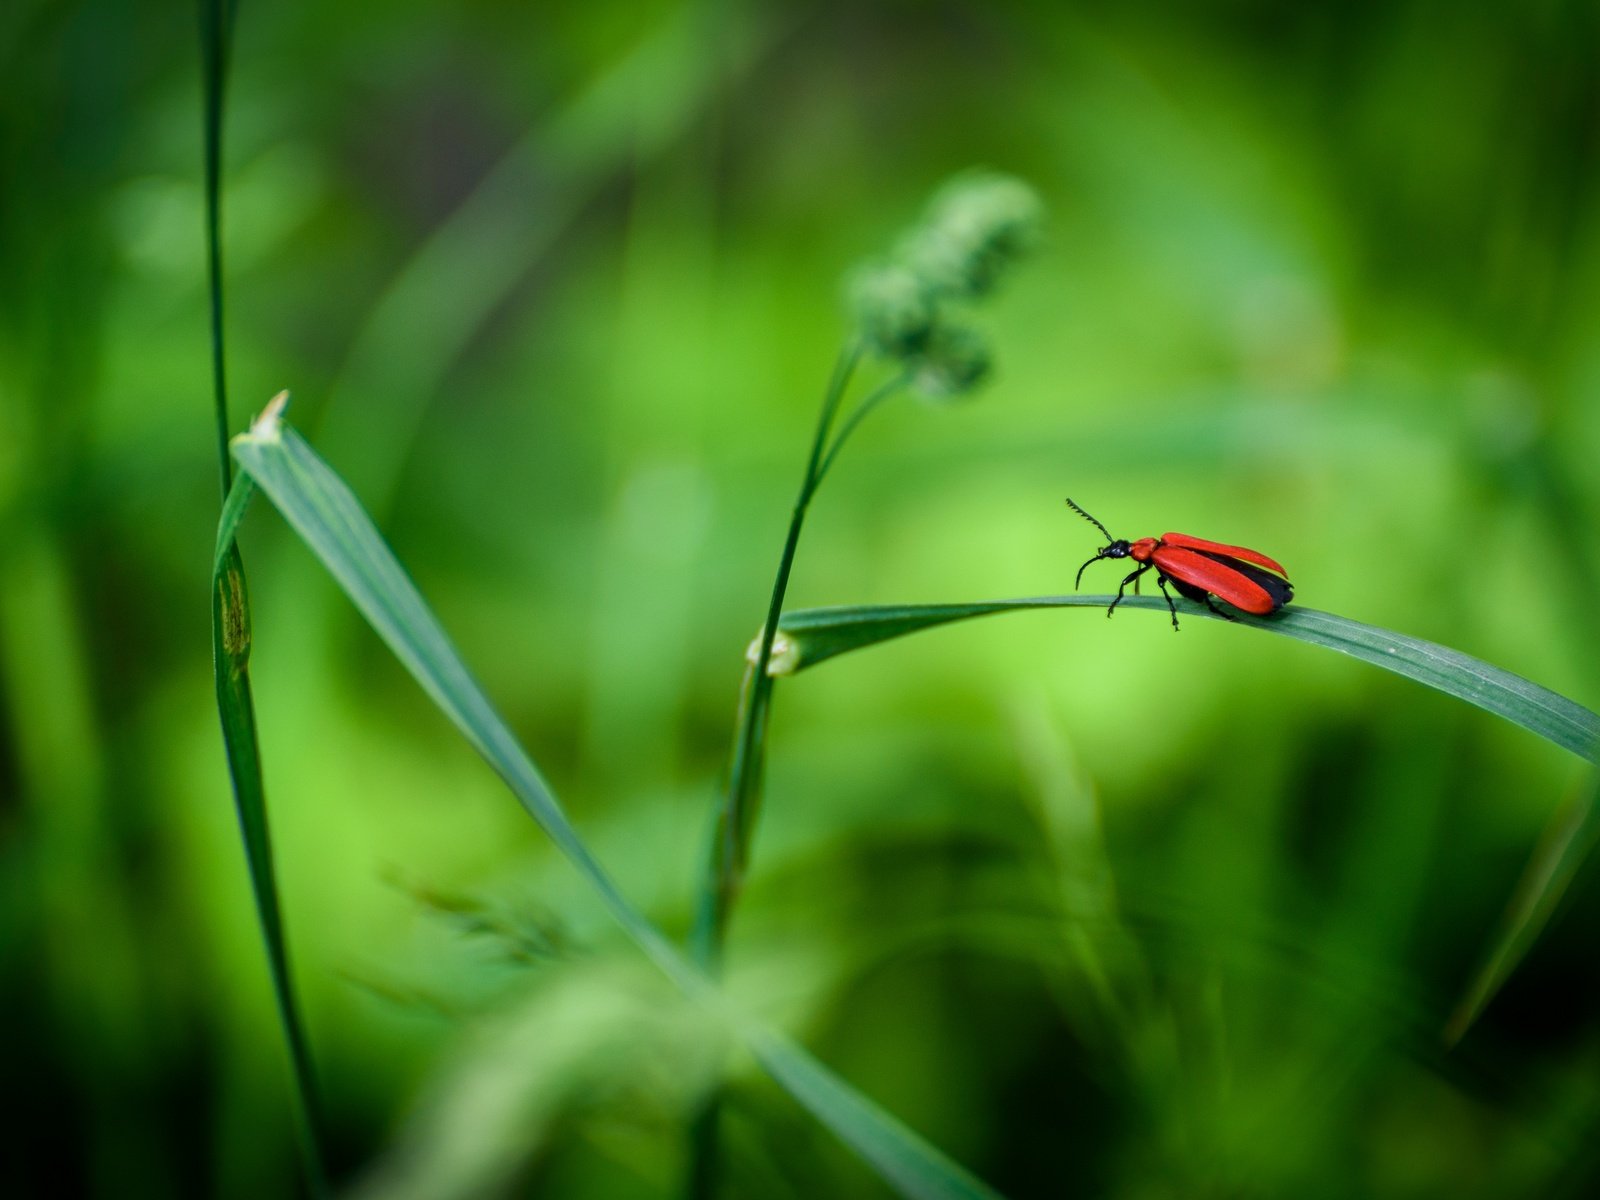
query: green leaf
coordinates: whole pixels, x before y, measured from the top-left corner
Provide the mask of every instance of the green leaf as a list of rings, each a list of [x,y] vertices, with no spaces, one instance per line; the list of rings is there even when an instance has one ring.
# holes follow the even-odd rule
[[[794,1043],[742,1014],[623,894],[574,828],[548,785],[469,672],[450,640],[350,490],[301,438],[270,412],[231,444],[235,458],[318,557],[384,641],[594,889],[611,914],[661,971],[689,996],[722,1018],[772,1077],[905,1196],[935,1200],[992,1197],[996,1194],[843,1082]]]
[[[1600,748],[1600,716],[1576,702],[1518,676],[1450,648],[1313,609],[1291,606],[1270,617],[1239,616],[1236,625],[1275,633],[1347,654],[1465,701],[1520,726],[1593,763]],[[1111,596],[1073,595],[958,604],[842,607],[793,611],[783,615],[770,669],[774,674],[794,673],[841,654],[927,628],[977,617],[1018,611],[1075,607],[1106,609]],[[1166,601],[1155,597],[1126,597],[1118,608],[1167,613]],[[1222,620],[1201,604],[1179,601],[1184,617]]]

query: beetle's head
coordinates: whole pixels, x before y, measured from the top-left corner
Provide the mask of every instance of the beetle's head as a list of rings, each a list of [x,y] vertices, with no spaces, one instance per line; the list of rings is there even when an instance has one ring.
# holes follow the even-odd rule
[[[1122,539],[1114,539],[1102,524],[1068,498],[1066,502],[1073,510],[1097,527],[1108,540],[1109,544],[1098,551],[1096,555],[1081,566],[1077,574],[1075,589],[1080,585],[1083,572],[1091,563],[1104,559],[1126,558],[1132,553],[1129,541]]]
[[[1081,576],[1089,564],[1104,559],[1116,559],[1129,557],[1131,553],[1130,543],[1126,540],[1118,539],[1100,550],[1097,554],[1082,565],[1079,570],[1075,582],[1075,590],[1081,583]]]

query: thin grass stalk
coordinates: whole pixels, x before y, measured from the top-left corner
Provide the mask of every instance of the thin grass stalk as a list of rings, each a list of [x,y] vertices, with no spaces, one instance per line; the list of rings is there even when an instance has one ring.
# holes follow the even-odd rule
[[[757,651],[742,683],[727,805],[720,812],[710,874],[712,878],[703,893],[702,919],[697,923],[694,942],[698,961],[714,974],[718,971],[731,910],[743,882],[762,793],[766,730],[771,701],[773,673],[770,666],[788,581],[808,506],[848,437],[868,414],[905,386],[904,374],[887,380],[857,404],[830,443],[828,433],[855,362],[848,348],[825,399],[801,492],[795,506]]]
[[[774,682],[768,669],[797,548],[809,505],[814,496],[834,420],[860,357],[860,347],[852,340],[840,354],[822,402],[804,475],[793,509],[756,652],[742,688],[727,794],[718,818],[705,880],[702,886],[692,945],[696,961],[715,977],[719,971],[728,920],[743,878],[751,834],[760,804],[766,721]]]
[[[860,345],[852,339],[840,354],[823,399],[803,479],[792,513],[756,652],[742,683],[727,795],[717,819],[690,947],[695,960],[713,978],[720,976],[728,924],[745,872],[751,839],[760,804],[765,754],[765,738],[774,680],[768,669],[801,531],[818,483],[842,440],[862,414],[859,407],[829,451],[829,434],[860,355]],[[720,1190],[720,1125],[724,1091],[718,1086],[696,1112],[689,1134],[689,1164],[684,1193],[695,1200],[711,1200]]]
[[[874,263],[857,272],[851,287],[857,328],[841,353],[823,399],[817,425],[740,708],[726,799],[718,819],[692,940],[697,959],[714,975],[719,967],[730,912],[742,884],[761,796],[761,762],[772,687],[769,670],[793,561],[809,503],[853,431],[886,399],[914,380],[927,395],[951,397],[970,392],[988,373],[990,358],[982,337],[963,322],[960,307],[990,292],[999,273],[1027,243],[1039,216],[1037,199],[1025,184],[1005,176],[979,172],[958,177],[941,188],[922,223],[907,234],[894,258]],[[901,365],[898,373],[860,401],[830,443],[830,432],[853,373],[864,351]]]
[[[203,139],[206,249],[207,253],[209,325],[215,420],[222,497],[226,500],[232,481],[232,465],[228,445],[230,435],[226,384],[222,271],[220,182],[226,78],[237,9],[236,0],[199,0],[203,89]]]
[[[830,442],[829,435],[861,352],[858,343],[851,341],[840,356],[821,407],[803,481],[793,509],[762,632],[742,683],[727,798],[718,818],[691,946],[696,961],[714,978],[720,974],[729,920],[744,880],[762,795],[767,725],[775,679],[769,668],[795,554],[810,502],[845,442],[866,416],[905,385],[904,374],[887,380],[856,405]],[[717,1088],[697,1112],[691,1128],[689,1173],[684,1191],[696,1200],[708,1200],[717,1194],[719,1182],[719,1132],[723,1095]]]
[[[319,1198],[329,1195],[318,1098],[310,1052],[294,990],[276,885],[248,664],[251,644],[249,599],[242,559],[232,537],[214,561],[211,609],[214,675],[220,721],[238,820],[279,1020],[290,1057],[296,1139],[309,1192]],[[237,9],[236,0],[200,0],[199,11],[202,68],[205,220],[212,383],[224,520],[236,526],[249,490],[233,495],[226,380],[223,271],[221,239],[221,171],[226,80]]]
[[[1026,185],[1000,175],[968,174],[943,187],[925,219],[902,244],[897,259],[878,262],[858,273],[851,287],[858,328],[841,353],[823,401],[798,497],[794,506],[768,608],[743,687],[727,795],[717,821],[691,944],[696,958],[712,977],[719,974],[731,911],[742,888],[761,799],[766,727],[771,704],[773,652],[793,561],[810,501],[851,434],[871,412],[913,379],[929,395],[951,397],[971,391],[988,372],[990,359],[982,338],[950,313],[950,308],[988,293],[999,271],[1025,243],[1038,215],[1038,202]],[[694,1129],[687,1194],[701,1199],[715,1195],[717,1120],[721,1094],[715,1094],[701,1112]],[[876,356],[900,363],[900,372],[860,400],[830,442],[830,433],[857,362],[868,348]]]
[[[902,374],[887,380],[860,402],[845,421],[822,459],[811,485],[813,493],[818,489],[850,435],[872,411],[901,390],[907,381],[906,376]]]

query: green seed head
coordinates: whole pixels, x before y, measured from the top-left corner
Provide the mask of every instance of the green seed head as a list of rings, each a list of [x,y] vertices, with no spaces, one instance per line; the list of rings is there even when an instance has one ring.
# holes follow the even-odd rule
[[[870,353],[903,363],[926,395],[948,397],[970,392],[988,371],[989,353],[976,332],[953,322],[953,312],[989,294],[1008,268],[1037,241],[1043,209],[1033,189],[1013,177],[990,171],[973,171],[957,176],[937,191],[922,221],[902,237],[891,257],[862,267],[850,280],[849,295],[859,334]]]
[[[903,358],[918,353],[926,344],[932,332],[937,312],[935,294],[922,277],[907,267],[893,262],[878,262],[859,269],[851,278],[849,284],[850,300],[862,337],[871,351],[884,357]]]
[[[992,359],[986,342],[976,330],[962,326],[941,326],[936,328],[924,351],[909,362],[912,385],[926,397],[936,400],[952,400],[971,394],[984,382],[992,369]]]
[[[1037,241],[1042,220],[1042,205],[1032,189],[1013,177],[991,172],[969,172],[949,182],[937,192],[924,222],[906,238],[900,259],[941,293],[961,298],[976,298],[990,293],[1005,271]]]

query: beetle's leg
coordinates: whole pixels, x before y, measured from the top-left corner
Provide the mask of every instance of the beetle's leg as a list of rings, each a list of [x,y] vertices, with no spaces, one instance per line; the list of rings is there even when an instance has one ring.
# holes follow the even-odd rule
[[[1179,628],[1176,611],[1175,604],[1171,595],[1167,588],[1168,577],[1163,573],[1158,572],[1158,585],[1169,607],[1173,629],[1176,633]]]
[[[1135,584],[1135,590],[1137,595],[1137,583],[1140,576],[1150,568],[1151,564],[1145,562],[1122,580],[1117,596],[1107,610],[1108,618],[1124,597],[1124,592],[1130,583]]]
[[[1202,588],[1173,578],[1171,581],[1181,594],[1191,600],[1204,604],[1214,614],[1228,621],[1237,621],[1237,617],[1218,607],[1214,602],[1210,594]]]

